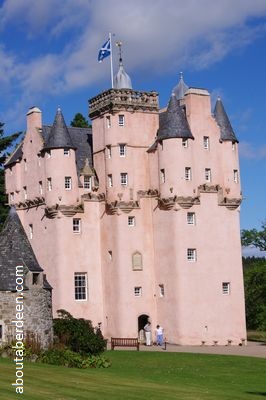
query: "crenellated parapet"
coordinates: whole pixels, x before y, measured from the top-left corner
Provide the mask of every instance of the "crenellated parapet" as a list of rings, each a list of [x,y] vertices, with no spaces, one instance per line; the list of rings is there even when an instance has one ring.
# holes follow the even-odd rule
[[[84,213],[84,208],[82,204],[80,204],[76,206],[68,206],[56,204],[56,205],[50,207],[46,207],[45,210],[45,216],[50,219],[52,219],[56,217],[61,213],[63,215],[67,217],[72,217],[78,213]]]
[[[158,94],[159,93],[152,91],[153,92],[137,91],[130,89],[111,89],[96,96],[89,101],[89,118],[94,119],[102,114],[107,113],[115,113],[121,110],[131,111],[129,112],[137,111],[157,113],[159,109]]]
[[[125,213],[129,213],[133,210],[136,209],[140,209],[140,205],[138,201],[131,201],[127,202],[123,201],[114,201],[116,202],[106,203],[106,210],[107,214],[113,215],[115,214],[119,215],[121,212],[121,211]]]

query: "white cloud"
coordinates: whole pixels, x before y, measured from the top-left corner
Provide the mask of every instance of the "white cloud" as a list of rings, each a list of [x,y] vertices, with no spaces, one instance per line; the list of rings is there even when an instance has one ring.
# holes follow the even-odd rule
[[[21,91],[21,98],[15,103],[21,105],[31,98],[36,99],[59,93],[63,94],[97,82],[107,74],[108,63],[99,66],[96,59],[99,48],[110,31],[116,33],[115,39],[121,39],[124,44],[123,52],[128,72],[141,71],[159,75],[186,67],[192,69],[203,69],[227,56],[233,50],[247,45],[260,35],[265,34],[265,25],[257,23],[256,27],[247,23],[250,18],[266,16],[266,0],[225,0],[218,2],[211,0],[187,0],[186,2],[177,0],[96,0],[47,0],[43,1],[29,0],[5,0],[0,9],[0,60],[2,71],[0,79],[11,98]],[[26,56],[8,41],[8,48],[6,49],[3,37],[13,30],[19,31],[25,43]],[[31,43],[35,43],[34,53],[30,53]],[[12,110],[16,108],[13,103]]]
[[[266,159],[266,144],[259,147],[259,148],[254,146],[254,144],[247,142],[240,142],[239,147],[239,153],[241,158],[250,159],[250,160],[255,159],[257,160]]]

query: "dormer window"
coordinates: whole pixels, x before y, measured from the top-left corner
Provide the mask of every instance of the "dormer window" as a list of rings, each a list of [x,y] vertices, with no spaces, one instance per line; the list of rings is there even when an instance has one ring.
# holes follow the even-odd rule
[[[37,285],[38,283],[39,273],[33,273],[32,276],[32,283],[33,285]]]
[[[84,178],[84,189],[90,190],[91,189],[91,185],[92,177],[88,175],[85,175]]]

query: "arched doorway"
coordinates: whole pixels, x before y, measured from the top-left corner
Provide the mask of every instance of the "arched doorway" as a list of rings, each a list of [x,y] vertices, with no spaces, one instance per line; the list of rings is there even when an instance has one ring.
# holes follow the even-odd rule
[[[138,317],[138,335],[140,343],[144,343],[145,342],[144,327],[147,323],[148,322],[150,317],[148,315],[144,314],[143,314]]]

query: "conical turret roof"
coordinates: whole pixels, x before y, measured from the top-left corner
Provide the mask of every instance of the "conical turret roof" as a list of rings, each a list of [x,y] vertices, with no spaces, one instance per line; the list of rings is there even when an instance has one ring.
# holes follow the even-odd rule
[[[126,72],[123,65],[122,58],[120,58],[119,63],[119,68],[118,72],[115,77],[114,82],[114,88],[117,89],[132,89],[132,86],[131,79],[127,73]]]
[[[172,94],[167,108],[165,112],[160,114],[160,118],[159,125],[158,135],[157,139],[160,140],[173,138],[195,139],[192,134],[183,108],[179,104],[179,102],[173,92]]]
[[[238,142],[228,117],[226,113],[222,102],[220,98],[220,96],[217,100],[214,111],[214,117],[220,129],[220,140],[223,141],[227,141]]]
[[[22,265],[31,271],[38,272],[42,272],[43,270],[40,266],[36,258],[30,243],[14,207],[12,207],[2,230],[0,234],[0,291],[12,290],[16,290],[16,266]]]
[[[183,99],[186,92],[189,88],[186,84],[183,79],[183,74],[184,73],[180,72],[180,79],[177,85],[173,88],[172,92],[175,96],[177,100],[179,100]]]
[[[67,148],[75,148],[72,141],[62,113],[60,108],[58,108],[57,111],[53,125],[51,129],[48,137],[44,146],[44,149]]]

